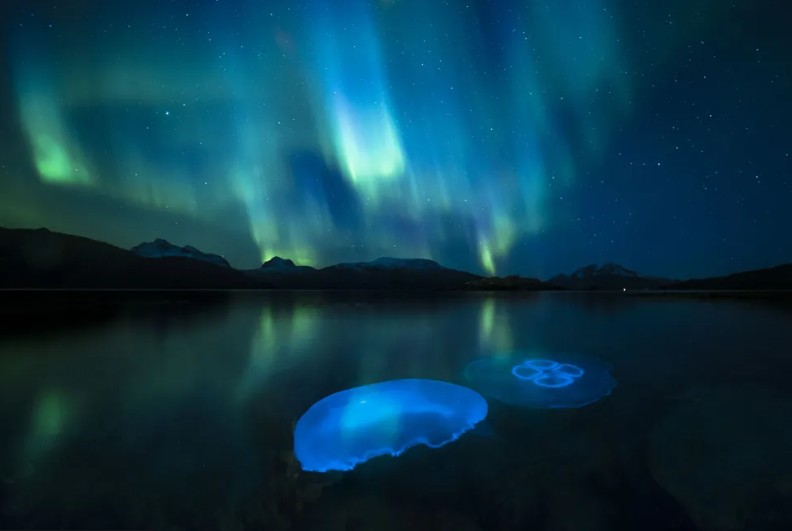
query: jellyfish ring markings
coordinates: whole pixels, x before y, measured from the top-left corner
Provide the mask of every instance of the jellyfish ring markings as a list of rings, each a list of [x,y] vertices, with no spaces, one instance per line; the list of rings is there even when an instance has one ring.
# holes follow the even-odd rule
[[[575,365],[542,359],[529,359],[517,364],[512,367],[512,374],[517,378],[521,380],[531,382],[539,387],[552,388],[561,388],[573,384],[576,380],[584,375],[585,371],[581,368]]]

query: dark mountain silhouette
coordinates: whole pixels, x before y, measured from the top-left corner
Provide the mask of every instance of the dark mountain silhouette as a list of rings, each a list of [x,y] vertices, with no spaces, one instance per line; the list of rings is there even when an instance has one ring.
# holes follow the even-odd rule
[[[612,290],[635,289],[654,289],[673,282],[668,279],[641,276],[634,271],[617,264],[607,263],[600,267],[594,264],[580,268],[570,275],[561,274],[550,279],[546,283],[559,288],[574,290]]]
[[[438,263],[432,260],[416,258],[409,259],[386,257],[381,257],[374,260],[367,262],[341,263],[330,267],[340,270],[353,270],[368,271],[391,270],[402,270],[425,271],[433,270],[438,271],[446,269]]]
[[[373,261],[338,265],[320,269],[296,265],[290,260],[276,257],[254,271],[238,271],[212,258],[217,257],[188,246],[179,248],[161,240],[135,247],[135,252],[124,250],[109,244],[77,236],[53,232],[46,229],[0,229],[0,289],[234,289],[277,288],[300,289],[459,289],[468,281],[482,278],[477,275],[446,268],[430,260],[382,258]]]
[[[512,275],[504,277],[484,277],[466,283],[465,288],[471,290],[494,291],[531,291],[558,290],[559,288],[546,282],[533,278]]]
[[[262,264],[261,268],[265,269],[282,268],[289,269],[297,267],[291,259],[284,259],[280,257],[276,256]]]
[[[32,289],[219,289],[255,287],[257,283],[238,271],[191,258],[177,257],[167,257],[155,259],[141,257],[129,251],[101,242],[82,237],[52,232],[46,229],[0,229],[0,288]]]
[[[768,290],[792,290],[792,264],[784,264],[773,267],[736,273],[727,276],[688,280],[670,284],[662,287],[667,289],[678,290],[753,290],[757,291]]]
[[[328,267],[321,270],[323,277],[328,280],[336,287],[366,287],[384,284],[397,289],[409,288],[422,289],[460,289],[468,282],[483,277],[471,273],[447,268],[429,259],[405,259],[386,257],[382,257],[369,262],[344,263]]]
[[[258,269],[246,272],[252,277],[266,282],[277,287],[293,289],[460,289],[469,281],[481,278],[477,275],[444,267],[436,262],[426,259],[405,259],[384,257],[368,262],[343,263],[319,269],[295,265],[291,260],[275,257],[264,264]]]
[[[288,274],[304,272],[316,272],[315,268],[308,266],[298,266],[290,259],[286,259],[276,256],[275,256],[262,264],[259,269],[255,271],[263,274],[276,273],[283,273]]]
[[[545,282],[536,279],[516,276],[486,277],[445,267],[432,260],[383,257],[367,262],[344,263],[320,269],[297,265],[290,259],[274,257],[255,270],[241,271],[231,268],[222,257],[202,252],[190,246],[176,247],[161,239],[135,247],[133,252],[83,237],[53,232],[46,229],[0,229],[0,289],[261,289],[272,288],[295,289],[471,290],[508,290],[519,291],[565,289],[588,290],[769,290],[792,290],[792,264],[734,274],[729,276],[676,282],[652,277],[645,277],[616,264],[586,266],[569,275],[559,275]]]
[[[187,246],[181,247],[174,245],[163,239],[157,239],[152,242],[148,242],[142,243],[129,250],[139,256],[147,258],[182,257],[203,261],[227,268],[231,267],[229,263],[221,256],[214,254],[205,253],[191,246]]]
[[[263,263],[258,269],[245,271],[245,274],[259,282],[263,282],[277,288],[298,289],[318,289],[322,287],[322,283],[316,278],[317,272],[315,268],[308,266],[298,266],[290,259],[286,259],[276,256]]]

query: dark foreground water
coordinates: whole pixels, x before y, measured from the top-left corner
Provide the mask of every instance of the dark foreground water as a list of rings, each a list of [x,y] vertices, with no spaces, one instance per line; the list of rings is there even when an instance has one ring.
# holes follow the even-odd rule
[[[649,298],[592,294],[552,294],[494,297],[463,295],[440,297],[234,294],[197,297],[159,294],[147,296],[18,296],[3,299],[0,351],[0,527],[52,529],[241,529],[380,530],[422,529],[641,530],[708,529],[792,530],[792,303],[780,301]],[[500,352],[523,350],[578,353],[609,361],[618,384],[613,394],[591,405],[574,410],[531,410],[492,402],[485,426],[440,449],[416,447],[398,458],[380,457],[344,474],[302,473],[292,453],[293,424],[312,403],[335,391],[389,379],[413,377],[446,380],[464,385],[463,369],[470,360]]]

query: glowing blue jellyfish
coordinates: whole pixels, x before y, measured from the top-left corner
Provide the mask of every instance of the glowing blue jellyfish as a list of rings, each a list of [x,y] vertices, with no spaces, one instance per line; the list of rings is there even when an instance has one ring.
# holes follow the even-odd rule
[[[441,381],[418,379],[402,379],[373,384],[334,393],[315,403],[297,422],[294,435],[294,452],[303,470],[319,472],[351,470],[358,464],[381,455],[398,456],[411,447],[422,444],[436,449],[455,440],[487,416],[488,407],[485,399],[474,390]]]
[[[610,367],[602,361],[586,357],[562,355],[547,357],[524,356],[501,356],[477,360],[469,364],[465,369],[465,376],[472,386],[483,394],[508,404],[538,408],[576,408],[590,404],[611,393],[616,384],[610,373]]]

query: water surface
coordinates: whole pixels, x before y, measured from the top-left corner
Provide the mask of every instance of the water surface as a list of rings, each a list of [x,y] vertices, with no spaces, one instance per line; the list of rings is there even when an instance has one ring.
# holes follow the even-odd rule
[[[314,293],[272,295],[237,293],[198,297],[179,294],[14,297],[3,302],[0,352],[0,528],[119,529],[528,529],[545,530],[792,529],[792,397],[788,385],[792,362],[792,305],[784,301],[663,299],[597,294],[399,296]],[[292,451],[293,424],[317,400],[343,389],[396,378],[428,378],[466,385],[462,369],[475,358],[520,350],[577,353],[608,361],[619,384],[610,396],[581,409],[543,410],[521,408],[491,401],[486,425],[439,449],[416,447],[397,458],[378,457],[345,474],[302,473]]]

